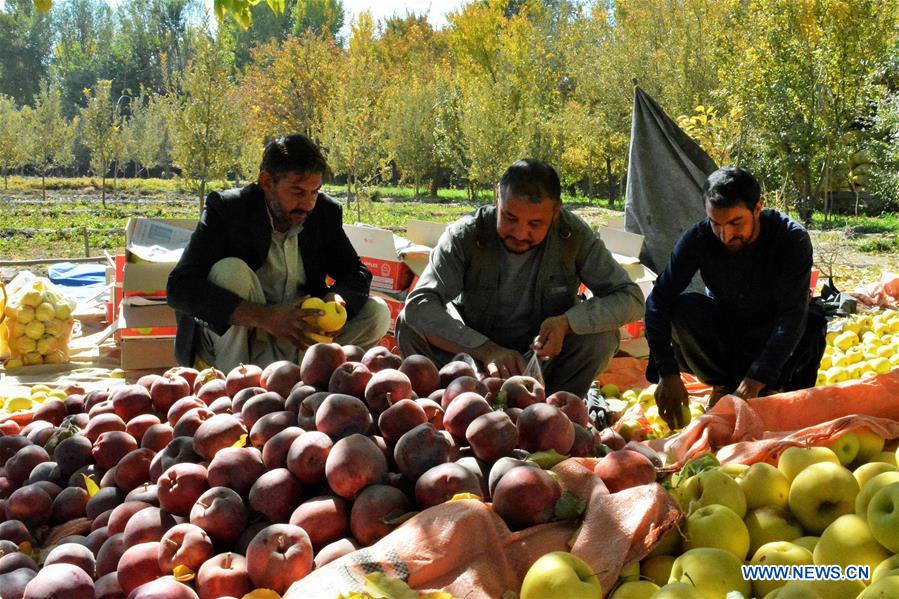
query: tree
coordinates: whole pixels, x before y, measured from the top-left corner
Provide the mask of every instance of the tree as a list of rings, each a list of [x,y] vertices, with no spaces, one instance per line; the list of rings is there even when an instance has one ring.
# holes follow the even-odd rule
[[[54,168],[70,164],[74,157],[72,149],[75,132],[78,124],[77,117],[69,122],[62,113],[62,101],[60,89],[43,83],[35,100],[34,107],[23,111],[23,145],[28,162],[42,178],[42,199],[46,200],[46,177]]]
[[[138,176],[142,172],[146,172],[162,163],[165,143],[167,139],[167,125],[165,116],[160,107],[164,105],[164,101],[160,96],[141,93],[131,101],[131,115],[125,124],[123,130],[123,138],[127,157],[134,162],[135,169],[134,176]]]
[[[301,132],[313,139],[319,139],[321,126],[335,92],[342,62],[342,49],[330,38],[307,31],[297,37],[291,36],[282,44],[271,42],[255,49],[252,62],[248,65],[241,83],[241,95],[247,109],[246,116],[254,125],[263,139],[271,139],[287,133]]]
[[[405,179],[411,180],[418,197],[421,181],[432,174],[438,163],[434,126],[437,106],[437,91],[433,80],[423,80],[414,76],[409,80],[403,81],[401,85],[394,86],[387,95],[387,117],[384,123],[385,135],[385,144],[389,157],[393,159]]]
[[[21,115],[13,99],[8,96],[0,95],[0,167],[4,180],[4,189],[8,188],[8,179],[10,171],[21,165],[23,157],[20,137],[22,130]]]
[[[362,13],[353,28],[347,56],[343,64],[331,66],[342,73],[341,85],[335,87],[333,100],[323,120],[321,138],[332,168],[337,173],[344,173],[347,177],[348,203],[356,199],[357,217],[361,219],[360,199],[365,187],[371,183],[381,172],[384,158],[381,135],[379,102],[384,83],[378,68],[377,50],[374,38],[374,25],[368,13]]]
[[[39,90],[39,83],[46,78],[53,40],[50,16],[37,11],[30,0],[6,0],[4,10],[0,12],[0,94],[9,95],[19,106],[30,103]]]
[[[317,35],[326,35],[335,40],[339,41],[337,36],[344,24],[344,8],[341,0],[297,0],[292,10],[293,22],[293,34],[300,35],[309,31]]]
[[[199,200],[199,209],[202,213],[208,182],[213,179],[225,177],[236,161],[241,140],[241,127],[242,113],[236,88],[231,79],[231,67],[227,50],[219,43],[205,36],[199,36],[197,54],[188,65],[182,76],[176,79],[180,93],[169,93],[169,100],[172,104],[168,112],[172,146],[173,164],[181,170],[181,175],[197,189]]]
[[[101,199],[103,207],[106,208],[106,192],[105,181],[111,163],[119,154],[122,143],[121,133],[116,112],[116,108],[111,98],[111,80],[102,80],[97,83],[93,90],[85,90],[84,94],[87,99],[87,105],[80,110],[82,137],[82,142],[88,150],[90,155],[90,163],[93,173],[101,178]]]
[[[226,17],[220,25],[221,36],[233,50],[235,67],[239,70],[243,70],[250,61],[253,49],[261,45],[271,41],[283,42],[294,29],[294,11],[298,0],[286,0],[284,10],[277,14],[266,5],[261,3],[251,7],[252,26],[245,30],[234,18]]]

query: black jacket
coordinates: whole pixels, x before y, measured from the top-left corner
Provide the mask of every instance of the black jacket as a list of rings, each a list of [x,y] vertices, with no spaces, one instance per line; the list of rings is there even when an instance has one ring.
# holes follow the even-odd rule
[[[193,365],[198,325],[205,326],[220,336],[227,331],[232,313],[242,300],[239,296],[207,280],[211,267],[220,260],[229,257],[240,258],[255,272],[263,265],[269,252],[272,231],[262,189],[255,183],[242,188],[210,193],[198,224],[180,260],[169,276],[167,287],[168,302],[177,312],[177,333],[175,351],[178,364]],[[298,239],[299,256],[303,261],[306,277],[305,289],[308,294],[320,297],[329,292],[339,293],[347,302],[348,317],[352,318],[359,312],[367,299],[372,275],[363,264],[344,232],[342,226],[342,209],[339,203],[320,192],[314,210],[308,215]],[[325,277],[329,276],[335,281],[329,289]]]

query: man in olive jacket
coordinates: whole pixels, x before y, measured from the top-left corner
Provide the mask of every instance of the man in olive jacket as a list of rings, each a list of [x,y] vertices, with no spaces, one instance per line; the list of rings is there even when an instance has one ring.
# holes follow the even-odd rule
[[[561,205],[561,184],[555,170],[544,162],[530,159],[516,162],[505,172],[497,188],[497,205],[480,208],[477,212],[454,223],[441,237],[415,289],[410,293],[397,324],[397,340],[401,354],[425,354],[441,365],[458,352],[467,352],[493,376],[505,378],[524,372],[526,365],[524,354],[531,351],[544,360],[543,371],[547,393],[564,390],[584,397],[597,373],[608,363],[620,344],[619,327],[643,317],[644,294],[614,259],[597,235],[583,220]],[[582,301],[577,292],[582,281],[593,295]]]
[[[372,347],[389,328],[389,312],[384,301],[369,297],[370,276],[342,229],[342,206],[319,190],[328,167],[318,148],[302,134],[275,139],[266,145],[257,182],[240,189],[210,193],[197,227],[176,267],[170,275],[167,286],[168,302],[177,312],[176,359],[180,364],[194,366],[199,360],[226,372],[241,363],[263,366],[278,360],[299,361],[304,350],[314,342],[305,334],[321,332],[302,317],[318,314],[318,310],[302,310],[299,305],[304,297],[313,296],[344,303],[349,321],[336,336],[337,343]],[[334,280],[328,287],[325,276]]]

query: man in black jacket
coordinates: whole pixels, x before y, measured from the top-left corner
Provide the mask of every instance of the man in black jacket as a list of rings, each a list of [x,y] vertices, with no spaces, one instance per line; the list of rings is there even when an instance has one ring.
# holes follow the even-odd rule
[[[297,362],[312,341],[306,334],[321,332],[303,318],[318,314],[318,310],[303,310],[298,305],[306,295],[344,303],[349,321],[336,335],[336,342],[371,347],[385,334],[389,326],[389,312],[384,301],[369,297],[370,276],[342,229],[342,206],[319,190],[328,167],[319,149],[305,135],[284,136],[265,145],[258,181],[243,188],[210,193],[195,232],[167,283],[168,302],[177,312],[176,358],[180,364],[194,366],[199,360],[226,372],[241,363],[263,366],[281,359]],[[326,275],[334,281],[328,287]]]
[[[647,301],[645,328],[650,351],[647,379],[660,382],[654,394],[661,416],[672,426],[682,426],[680,404],[687,404],[688,395],[679,373],[686,370],[713,388],[710,404],[726,393],[747,399],[782,390],[793,390],[813,386],[823,349],[826,323],[821,312],[809,308],[809,286],[813,255],[809,234],[801,225],[775,210],[763,210],[758,182],[747,170],[727,166],[712,173],[702,189],[707,218],[687,231],[676,244],[667,267],[659,277]],[[706,286],[706,294],[683,293],[698,270]]]

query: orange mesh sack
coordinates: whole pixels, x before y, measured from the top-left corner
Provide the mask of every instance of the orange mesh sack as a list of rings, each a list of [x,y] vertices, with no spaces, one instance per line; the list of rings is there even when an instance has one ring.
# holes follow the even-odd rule
[[[5,368],[12,369],[27,365],[64,363],[69,361],[68,347],[74,321],[72,315],[76,303],[55,287],[48,279],[36,276],[28,270],[18,274],[5,289],[8,294],[4,311],[3,332],[0,337],[6,340]]]

